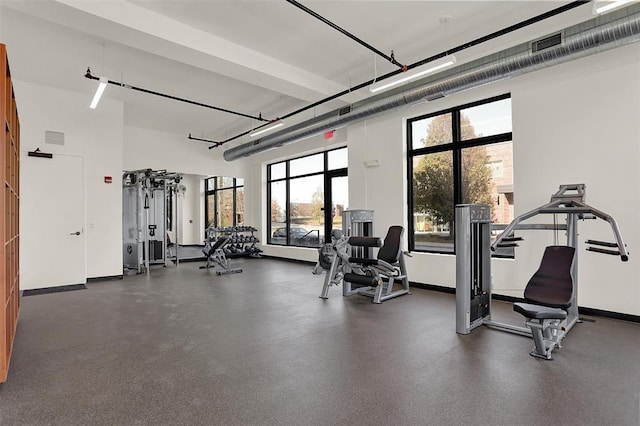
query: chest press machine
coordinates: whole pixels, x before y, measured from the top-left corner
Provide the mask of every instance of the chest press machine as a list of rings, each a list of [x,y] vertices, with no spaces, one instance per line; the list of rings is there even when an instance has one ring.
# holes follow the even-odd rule
[[[489,206],[474,204],[456,206],[455,218],[456,268],[456,331],[460,334],[469,334],[472,330],[481,325],[526,336],[533,337],[535,345],[530,355],[548,360],[552,359],[551,353],[557,347],[561,347],[561,341],[566,334],[579,320],[577,300],[578,257],[576,253],[578,220],[593,219],[604,219],[611,227],[616,242],[587,240],[587,251],[603,254],[620,256],[622,261],[627,261],[629,255],[615,219],[607,214],[586,204],[586,188],[584,184],[560,185],[558,192],[551,196],[550,202],[517,217],[491,243],[491,215]],[[551,246],[546,248],[539,268],[529,281],[524,292],[524,303],[514,303],[514,310],[525,317],[526,328],[498,322],[491,319],[491,252],[503,247],[517,247],[522,238],[514,236],[515,230],[566,230],[566,246]],[[537,215],[566,215],[565,223],[541,224],[521,223]]]

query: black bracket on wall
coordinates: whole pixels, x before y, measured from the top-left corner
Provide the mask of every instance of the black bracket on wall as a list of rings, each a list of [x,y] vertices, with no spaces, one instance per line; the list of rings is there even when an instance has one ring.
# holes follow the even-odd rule
[[[28,152],[28,156],[31,157],[45,158],[52,159],[54,154],[50,153],[41,152],[39,147],[36,150]]]

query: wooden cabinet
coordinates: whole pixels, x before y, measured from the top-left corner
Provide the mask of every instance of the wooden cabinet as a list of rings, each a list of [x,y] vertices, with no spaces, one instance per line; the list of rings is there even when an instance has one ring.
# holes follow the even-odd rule
[[[19,145],[20,127],[5,45],[0,44],[0,119],[3,124],[3,129],[0,133],[0,167],[3,185],[4,193],[0,201],[3,213],[0,229],[0,383],[5,382],[7,378],[9,365],[17,324],[20,300],[19,285],[19,161],[20,156]]]

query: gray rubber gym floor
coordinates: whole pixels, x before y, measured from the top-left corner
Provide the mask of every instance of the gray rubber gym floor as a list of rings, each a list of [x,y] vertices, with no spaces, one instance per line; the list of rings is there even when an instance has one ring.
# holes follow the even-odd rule
[[[9,379],[0,389],[0,425],[111,425],[192,425],[450,425],[639,425],[640,419],[640,325],[599,317],[574,327],[552,362],[529,357],[532,340],[484,327],[465,337],[455,334],[455,296],[414,288],[413,294],[375,305],[364,296],[342,297],[340,288],[332,288],[330,300],[319,300],[323,277],[310,275],[311,266],[269,259],[237,259],[233,262],[245,270],[242,274],[220,276],[198,269],[199,263],[152,269],[150,276],[130,276],[121,281],[92,283],[87,290],[24,297]],[[495,303],[499,316],[522,322],[507,303]]]

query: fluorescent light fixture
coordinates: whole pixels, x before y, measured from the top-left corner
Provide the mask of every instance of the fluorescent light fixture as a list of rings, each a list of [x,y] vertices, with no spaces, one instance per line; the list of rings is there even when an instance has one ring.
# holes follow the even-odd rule
[[[385,80],[371,85],[369,90],[374,93],[385,90],[403,83],[431,74],[455,64],[456,60],[455,56],[449,55],[420,67],[405,73],[399,74],[396,79]]]
[[[284,121],[280,120],[277,121],[273,123],[273,124],[263,128],[258,129],[255,131],[249,134],[250,137],[254,137],[259,135],[273,130],[282,126],[284,126]]]
[[[596,15],[606,13],[624,6],[635,1],[636,0],[627,0],[609,1],[595,0],[593,8],[593,13]]]
[[[95,94],[91,102],[90,107],[91,109],[95,109],[97,106],[106,87],[108,83],[108,79],[105,77],[100,77],[99,82],[99,84]]]

